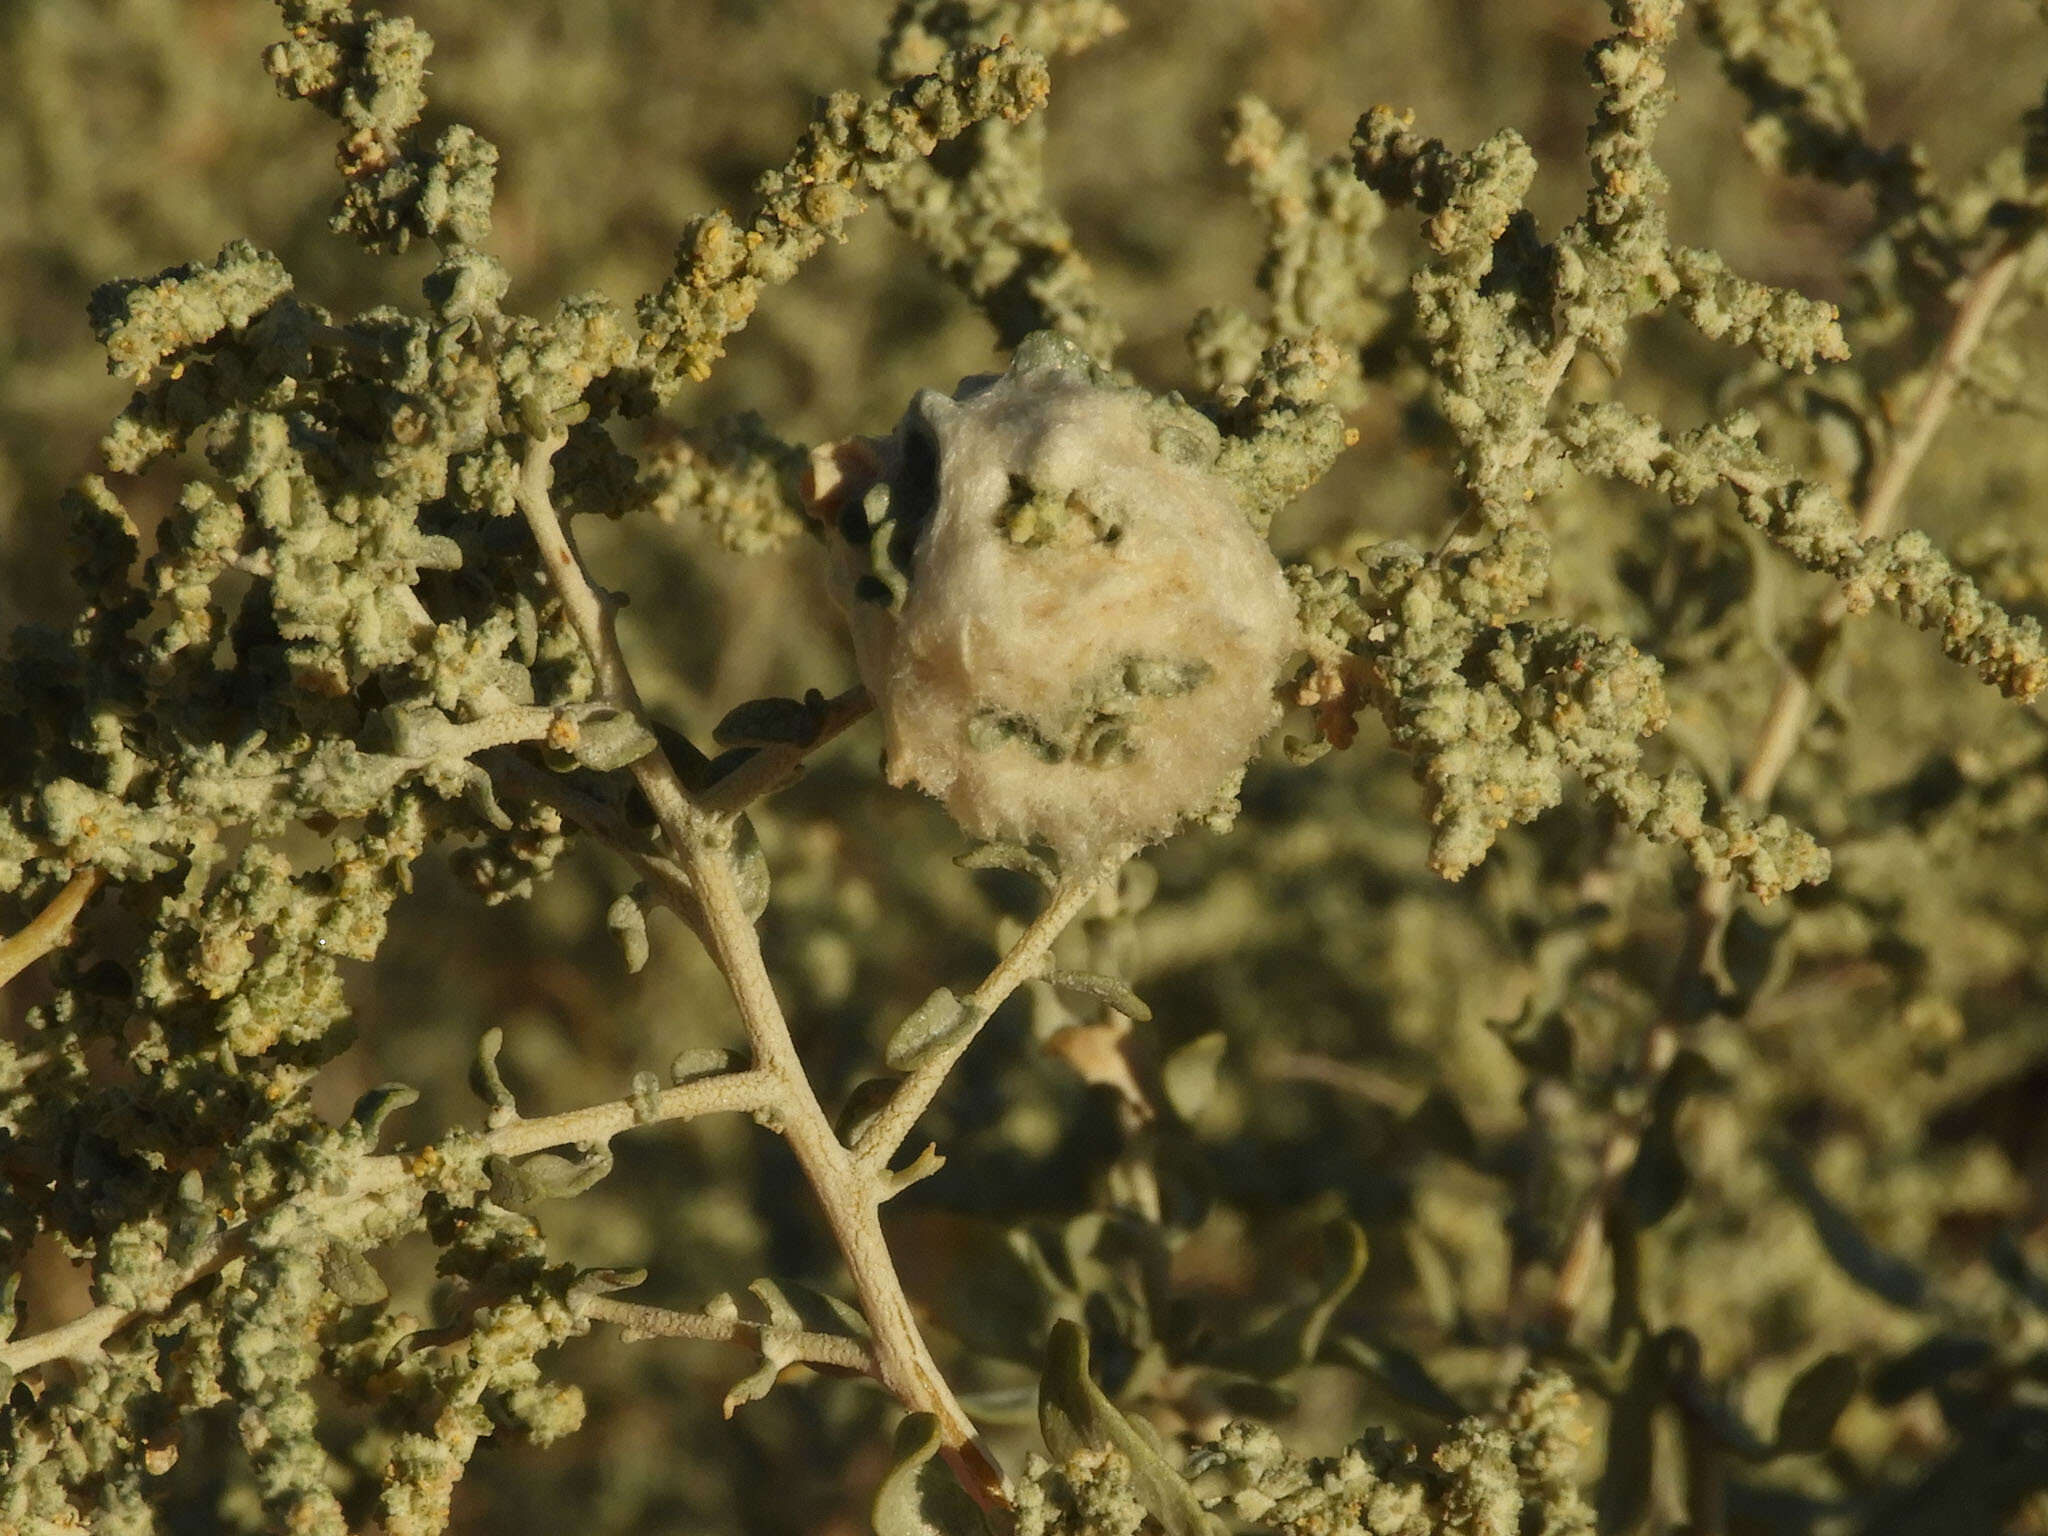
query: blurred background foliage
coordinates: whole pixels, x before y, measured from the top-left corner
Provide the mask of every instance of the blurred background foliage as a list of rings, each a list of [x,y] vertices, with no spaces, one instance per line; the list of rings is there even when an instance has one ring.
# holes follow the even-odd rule
[[[1036,983],[970,1053],[927,1121],[949,1164],[890,1208],[891,1239],[952,1378],[1017,1463],[1049,1317],[1086,1322],[1101,1383],[1170,1433],[1256,1411],[1300,1451],[1328,1453],[1376,1424],[1427,1441],[1543,1358],[1575,1370],[1602,1455],[1648,1459],[1639,1495],[1609,1475],[1608,1523],[1679,1521],[1683,1420],[1716,1411],[1768,1427],[1795,1376],[1839,1351],[1861,1382],[1823,1451],[1739,1461],[1728,1483],[1728,1530],[2048,1531],[2048,736],[1899,624],[1863,619],[1776,803],[1834,848],[1833,880],[1732,920],[1729,997],[1690,1037],[1700,1068],[1656,1122],[1621,1222],[1622,1280],[1606,1262],[1570,1333],[1544,1307],[1637,1049],[1669,982],[1695,877],[1579,799],[1518,830],[1459,885],[1430,874],[1418,791],[1378,730],[1307,768],[1256,766],[1235,832],[1183,836],[1127,876],[1122,910],[1078,937],[1152,1005],[1128,1035]],[[65,612],[54,505],[126,392],[105,374],[83,315],[91,288],[252,239],[278,252],[307,298],[340,311],[413,299],[432,252],[368,262],[326,231],[331,128],[265,87],[255,62],[277,19],[251,0],[4,0],[0,24],[0,622]],[[1119,360],[1157,389],[1193,378],[1181,336],[1204,304],[1253,303],[1262,228],[1221,148],[1224,109],[1251,90],[1325,155],[1381,100],[1458,146],[1514,124],[1544,164],[1532,202],[1551,228],[1583,199],[1584,53],[1606,19],[1585,0],[1131,0],[1124,34],[1057,69],[1049,120],[1052,187],[1130,340]],[[432,119],[470,122],[503,151],[493,249],[528,312],[581,288],[625,298],[659,282],[680,226],[780,160],[821,92],[871,81],[883,0],[415,0],[436,45]],[[635,1072],[737,1036],[716,972],[673,925],[629,977],[603,924],[621,872],[583,847],[529,901],[485,909],[441,869],[426,873],[377,962],[352,976],[359,1040],[319,1087],[332,1116],[386,1079],[425,1090],[396,1125],[412,1141],[477,1115],[463,1073],[485,1028],[506,1029],[505,1070],[531,1114],[618,1096]],[[888,1403],[865,1383],[817,1379],[718,1420],[741,1357],[722,1345],[623,1342],[602,1329],[557,1357],[591,1404],[585,1431],[543,1452],[482,1447],[455,1503],[457,1531],[852,1531],[887,1463]],[[776,882],[764,938],[810,1068],[829,1106],[872,1069],[889,1026],[936,987],[975,980],[1030,894],[1020,877],[955,868],[962,839],[935,804],[881,784],[870,725],[755,817]],[[1555,612],[1628,634],[1667,664],[1675,717],[1663,749],[1725,787],[1777,681],[1778,634],[1822,592],[1718,511],[1673,512],[1626,488],[1583,486],[1557,499]],[[746,408],[802,442],[886,429],[913,391],[996,365],[986,324],[875,214],[772,298],[667,428]],[[625,637],[656,712],[697,734],[742,699],[848,686],[852,667],[809,543],[740,557],[694,526],[643,520],[585,534],[596,573],[631,591]],[[542,1215],[554,1253],[586,1265],[646,1266],[649,1299],[687,1307],[767,1273],[833,1286],[835,1257],[784,1147],[743,1120],[718,1118],[620,1138],[612,1177]],[[2008,142],[2048,76],[2048,28],[2019,0],[1841,6],[1878,143],[1912,136],[1948,176]],[[1840,301],[1868,198],[1759,171],[1742,155],[1740,100],[1692,34],[1673,56],[1678,105],[1660,139],[1675,233],[1755,277]],[[1906,512],[2018,611],[2048,612],[2044,400],[2015,361],[1992,398],[1966,397],[1915,481]],[[1274,530],[1284,559],[1405,533],[1431,545],[1455,506],[1442,431],[1418,378],[1389,377],[1349,416],[1361,442]],[[1251,1371],[1229,1392],[1176,1371],[1206,1336],[1316,1292],[1320,1233],[1341,1216],[1364,1229],[1371,1257],[1302,1369]],[[1651,324],[1622,393],[1672,423],[1698,422],[1741,387],[1726,354],[1677,325]],[[171,1508],[195,1532],[235,1505],[232,1435],[212,1460],[188,1450]],[[1652,1336],[1702,1406],[1653,1413],[1630,1384],[1629,1346]],[[1928,333],[1852,338],[1874,383],[1925,359]],[[86,1304],[56,1259],[27,1276],[45,1316]],[[1380,234],[1392,271],[1414,258],[1408,219]],[[1825,424],[1777,423],[1825,464]]]

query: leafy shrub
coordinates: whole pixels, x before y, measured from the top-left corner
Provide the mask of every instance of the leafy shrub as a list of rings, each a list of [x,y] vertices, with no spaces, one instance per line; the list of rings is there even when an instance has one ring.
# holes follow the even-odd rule
[[[1927,1531],[2048,1529],[2045,870],[2043,559],[2033,532],[2036,309],[2048,286],[2048,104],[1991,128],[1961,170],[1874,130],[1853,51],[1817,0],[1702,0],[1691,40],[1675,0],[1617,0],[1591,47],[1583,204],[1546,236],[1536,149],[1512,127],[1461,148],[1384,106],[1326,147],[1256,96],[1230,107],[1224,150],[1265,224],[1255,306],[1229,304],[1233,200],[1148,187],[1143,160],[1213,83],[1202,26],[1086,0],[904,0],[885,27],[877,87],[827,97],[739,213],[681,214],[693,171],[648,162],[647,101],[606,83],[647,19],[542,7],[564,38],[469,20],[475,56],[513,62],[467,116],[611,125],[539,196],[479,130],[429,111],[426,32],[338,0],[284,0],[269,77],[340,130],[332,242],[291,225],[290,181],[250,203],[291,261],[248,241],[91,294],[91,332],[132,396],[97,439],[98,471],[10,518],[17,625],[0,668],[0,967],[5,1521],[24,1530],[843,1527],[864,1501],[881,1536],[915,1532]],[[207,222],[190,187],[138,177],[49,82],[139,75],[214,125],[269,110],[198,83],[235,8],[138,0],[95,16],[45,0],[0,23],[16,100],[3,124],[37,239],[6,247],[10,270],[82,272],[134,236]],[[1754,217],[1691,238],[1684,189],[1724,175],[1710,117],[1661,142],[1680,71],[1739,110],[1761,184],[1856,227],[1800,254]],[[692,47],[757,33],[791,80],[837,8],[736,8],[677,24]],[[637,302],[514,294],[616,277],[633,218],[659,225],[674,267]],[[35,414],[24,351],[5,365],[9,475],[36,483]],[[1111,99],[1081,166],[1048,124],[1054,78]],[[1536,78],[1496,16],[1471,88],[1487,110]],[[818,259],[873,200],[903,243],[820,274]],[[580,197],[612,216],[551,264],[537,230]],[[72,597],[44,591],[53,512],[67,529]],[[1285,707],[1286,723],[1238,781],[1247,733]]]

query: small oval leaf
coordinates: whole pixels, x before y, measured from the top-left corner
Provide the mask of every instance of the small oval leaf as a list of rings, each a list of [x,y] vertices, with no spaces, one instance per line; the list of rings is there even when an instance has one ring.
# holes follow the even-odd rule
[[[989,1528],[983,1514],[938,1454],[941,1442],[937,1418],[929,1413],[912,1413],[899,1424],[895,1438],[895,1464],[878,1489],[871,1511],[875,1536],[987,1536]]]
[[[908,1072],[946,1049],[950,1044],[975,1027],[979,1020],[974,1011],[949,989],[941,987],[931,994],[896,1027],[885,1046],[885,1061],[893,1071]]]

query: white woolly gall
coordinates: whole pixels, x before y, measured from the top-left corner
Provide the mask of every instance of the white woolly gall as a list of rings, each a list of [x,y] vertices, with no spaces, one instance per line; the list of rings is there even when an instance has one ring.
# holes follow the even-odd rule
[[[1228,804],[1247,761],[1278,715],[1273,689],[1297,640],[1294,602],[1276,560],[1227,483],[1209,469],[1218,445],[1214,427],[1187,407],[1111,383],[1084,355],[1054,337],[1029,338],[1003,376],[968,379],[953,396],[921,392],[891,437],[838,444],[815,455],[808,499],[834,550],[835,588],[851,620],[858,670],[880,709],[890,782],[926,789],[975,837],[1049,845],[1065,861],[1086,860],[1117,844],[1152,842]]]

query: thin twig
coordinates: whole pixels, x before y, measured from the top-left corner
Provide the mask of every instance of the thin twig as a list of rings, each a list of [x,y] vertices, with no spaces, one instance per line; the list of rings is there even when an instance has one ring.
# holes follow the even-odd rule
[[[1890,456],[1871,487],[1859,527],[1860,536],[1867,539],[1890,532],[1913,475],[1955,401],[1970,360],[1987,333],[1996,310],[2018,274],[2026,241],[2011,240],[1973,275],[1959,301],[1955,315],[1906,430],[1896,438]]]
[[[671,1337],[721,1342],[737,1341],[765,1351],[770,1346],[787,1359],[874,1376],[878,1370],[871,1352],[856,1339],[841,1335],[786,1328],[739,1318],[686,1312],[605,1297],[597,1297],[587,1304],[587,1316],[623,1327],[628,1338]]]
[[[1897,436],[1872,481],[1858,523],[1857,536],[1865,541],[1892,533],[1909,483],[1956,399],[1970,360],[2019,270],[2023,244],[2011,241],[1971,278],[1904,431]],[[1834,654],[1835,643],[1848,616],[1847,600],[1837,591],[1825,601],[1806,663],[1785,671],[1735,795],[1752,806],[1766,803],[1803,737],[1815,684]],[[1714,882],[1724,911],[1733,889],[1725,882]]]
[[[1563,1332],[1570,1329],[1589,1294],[1603,1246],[1603,1218],[1637,1157],[1656,1099],[1655,1087],[1679,1055],[1688,1010],[1683,996],[1719,969],[1718,948],[1737,890],[1734,880],[1706,880],[1698,887],[1673,971],[1672,997],[1641,1040],[1634,1077],[1646,1086],[1642,1106],[1618,1120],[1603,1144],[1594,1185],[1580,1206],[1547,1303],[1550,1321]],[[1858,519],[1857,536],[1866,541],[1890,534],[1914,474],[1954,404],[1972,355],[1986,334],[1996,310],[2018,273],[2024,242],[2011,239],[1969,279],[1910,417],[1872,478]],[[1759,809],[1766,806],[1804,736],[1819,679],[1835,658],[1849,611],[1844,595],[1835,591],[1819,607],[1813,638],[1801,661],[1784,672],[1735,790],[1736,799]]]
[[[699,847],[685,858],[701,903],[707,947],[728,982],[749,1035],[757,1064],[776,1075],[781,1092],[770,1112],[806,1174],[848,1267],[873,1337],[878,1379],[906,1406],[935,1414],[948,1452],[970,1489],[989,1501],[1001,1498],[1001,1475],[929,1353],[881,1230],[879,1184],[839,1139],[804,1072],[724,851]]]
[[[608,805],[569,786],[560,775],[546,771],[511,753],[492,753],[483,764],[497,790],[515,797],[551,806],[625,860],[660,893],[667,904],[695,928],[698,923],[697,901],[686,871],[676,860],[656,851]]]
[[[165,1307],[152,1309],[102,1305],[64,1324],[0,1345],[0,1369],[18,1373],[57,1359],[86,1359],[98,1351],[108,1338],[133,1321],[169,1308],[186,1289],[212,1274],[247,1247],[238,1228],[233,1235],[223,1234],[205,1243],[167,1294]]]
[[[1366,1100],[1402,1115],[1411,1114],[1427,1096],[1428,1091],[1375,1069],[1314,1052],[1275,1049],[1258,1054],[1252,1065],[1259,1076],[1270,1080],[1313,1082]]]
[[[761,798],[787,786],[795,777],[805,759],[872,711],[874,702],[864,687],[858,686],[827,701],[816,734],[803,744],[779,744],[760,747],[702,794],[699,802],[708,810],[723,814],[737,814]]]
[[[78,872],[35,918],[14,934],[0,941],[0,988],[4,986],[29,965],[67,941],[71,926],[85,903],[104,881],[104,873],[96,868],[87,868]]]
[[[564,612],[592,663],[598,699],[645,722],[646,713],[618,642],[612,609],[591,584],[551,503],[552,461],[566,439],[558,433],[530,443],[514,494],[536,543],[544,569],[563,604]],[[675,853],[706,839],[709,818],[694,805],[666,753],[657,747],[629,767]]]
[[[1053,943],[1134,851],[1131,847],[1118,847],[1078,874],[1062,880],[1043,909],[978,987],[961,1000],[976,1021],[909,1073],[867,1125],[856,1143],[855,1154],[863,1167],[876,1175],[883,1170],[989,1016],[1020,986],[1039,972]]]
[[[756,1112],[768,1106],[776,1086],[766,1074],[749,1070],[700,1079],[664,1090],[649,1103],[632,1096],[540,1118],[515,1120],[480,1136],[485,1153],[515,1158],[557,1146],[603,1142],[620,1133],[640,1126],[722,1112]],[[161,1307],[103,1305],[57,1327],[0,1344],[0,1367],[18,1372],[58,1359],[88,1357],[127,1324],[168,1309],[191,1287],[249,1251],[248,1220],[205,1239],[176,1280],[166,1287]],[[366,1157],[345,1191],[333,1198],[338,1205],[391,1192],[418,1178],[432,1160],[423,1151]]]
[[[639,1126],[724,1112],[750,1113],[771,1107],[778,1086],[768,1074],[751,1068],[699,1078],[661,1090],[648,1099],[628,1097],[536,1119],[516,1119],[486,1133],[482,1139],[488,1153],[516,1158],[555,1146],[603,1142],[620,1133]],[[387,1160],[376,1157],[367,1161],[374,1166]]]

